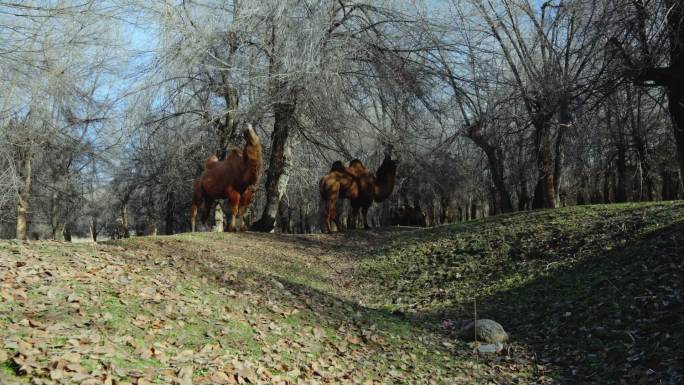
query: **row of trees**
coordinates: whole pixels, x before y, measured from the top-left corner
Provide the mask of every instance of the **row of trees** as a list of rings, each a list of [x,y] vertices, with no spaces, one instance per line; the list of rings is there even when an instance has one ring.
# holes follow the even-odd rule
[[[25,238],[32,229],[56,239],[73,232],[94,237],[105,229],[114,237],[135,233],[171,233],[188,230],[191,185],[209,154],[224,157],[231,146],[240,146],[240,131],[247,122],[253,123],[264,143],[264,177],[253,208],[253,229],[264,231],[307,232],[319,230],[317,182],[334,160],[360,158],[374,169],[389,145],[400,158],[399,182],[395,196],[374,211],[374,224],[432,225],[512,211],[590,203],[672,199],[682,197],[684,111],[682,69],[684,41],[684,6],[675,0],[556,0],[541,4],[528,0],[471,0],[418,4],[343,0],[225,1],[175,1],[151,2],[126,1],[20,5],[0,3],[0,28],[12,38],[0,43],[3,90],[0,94],[0,136],[0,218],[5,234]],[[216,222],[221,228],[221,212],[217,209]]]

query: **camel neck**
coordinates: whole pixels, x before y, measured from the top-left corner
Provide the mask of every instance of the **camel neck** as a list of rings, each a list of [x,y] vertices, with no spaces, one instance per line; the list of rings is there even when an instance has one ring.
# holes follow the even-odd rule
[[[394,189],[395,181],[395,175],[388,175],[379,173],[376,179],[376,188],[375,195],[374,199],[379,202],[384,200],[391,195]]]
[[[243,165],[244,171],[243,173],[244,177],[248,183],[258,179],[261,165],[261,149],[259,145],[246,145],[243,150]]]

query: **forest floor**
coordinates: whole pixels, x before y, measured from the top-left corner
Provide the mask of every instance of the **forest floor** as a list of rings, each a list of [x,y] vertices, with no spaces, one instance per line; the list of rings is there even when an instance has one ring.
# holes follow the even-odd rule
[[[72,244],[53,242],[0,242],[0,384],[285,384],[550,384],[563,383],[684,384],[684,209],[684,202],[677,202],[590,206],[511,214],[429,229],[390,228],[330,235],[305,235],[202,233],[133,238],[101,244]],[[476,354],[471,346],[455,337],[444,321],[473,319],[476,304],[478,318],[493,318],[502,324],[510,334],[510,344],[500,354]]]

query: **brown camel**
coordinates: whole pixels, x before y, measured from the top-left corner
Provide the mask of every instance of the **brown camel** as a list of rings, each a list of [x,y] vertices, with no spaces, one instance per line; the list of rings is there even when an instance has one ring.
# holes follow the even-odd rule
[[[367,169],[359,159],[355,159],[346,167],[339,161],[334,162],[330,172],[319,181],[319,188],[325,204],[323,212],[325,232],[332,233],[330,221],[334,220],[339,231],[343,230],[337,214],[336,206],[338,199],[349,199],[352,207],[352,214],[349,228],[355,228],[359,210],[363,212],[364,224],[365,229],[370,228],[367,221],[367,213],[373,201],[380,202],[386,199],[393,192],[396,179],[397,161],[392,159],[388,153],[384,159],[375,176]]]
[[[364,228],[369,229],[370,227],[368,223],[367,216],[369,209],[373,202],[381,202],[388,198],[393,192],[395,185],[398,162],[392,159],[388,152],[374,177],[368,170],[359,160],[352,161],[349,167],[356,174],[359,191],[356,197],[350,198],[352,213],[349,224],[350,229],[356,228],[357,221],[359,210],[361,210],[363,217]]]
[[[350,199],[354,198],[358,196],[358,184],[355,176],[353,172],[343,165],[342,161],[335,161],[332,166],[330,172],[321,178],[319,182],[319,189],[323,203],[323,212],[324,230],[329,233],[332,233],[331,225],[331,221],[335,221],[338,231],[342,231],[342,226],[336,208],[337,202],[340,197]]]
[[[254,189],[259,180],[262,163],[262,153],[260,140],[250,124],[244,132],[246,143],[242,152],[234,148],[222,162],[216,156],[212,156],[207,159],[204,170],[200,176],[193,183],[191,218],[192,231],[196,231],[196,219],[198,208],[202,206],[201,220],[206,228],[209,212],[214,204],[215,200],[227,198],[231,209],[231,220],[228,231],[236,231],[236,216],[240,218],[241,223],[240,230],[246,230],[243,216],[245,208],[249,207],[253,199]]]

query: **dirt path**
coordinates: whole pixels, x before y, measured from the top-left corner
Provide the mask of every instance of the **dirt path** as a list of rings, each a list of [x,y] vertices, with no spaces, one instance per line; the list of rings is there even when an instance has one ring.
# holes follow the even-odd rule
[[[368,231],[349,231],[344,233],[295,235],[254,233],[248,232],[235,234],[227,233],[214,233],[182,234],[174,237],[134,238],[119,243],[123,247],[142,252],[147,258],[172,257],[191,271],[200,271],[205,274],[210,274],[222,265],[221,269],[229,274],[252,273],[274,275],[280,278],[338,295],[346,300],[355,302],[366,299],[365,293],[359,289],[362,285],[354,275],[359,262],[373,251],[387,246],[400,236],[412,232],[422,230],[406,227],[372,229]]]

